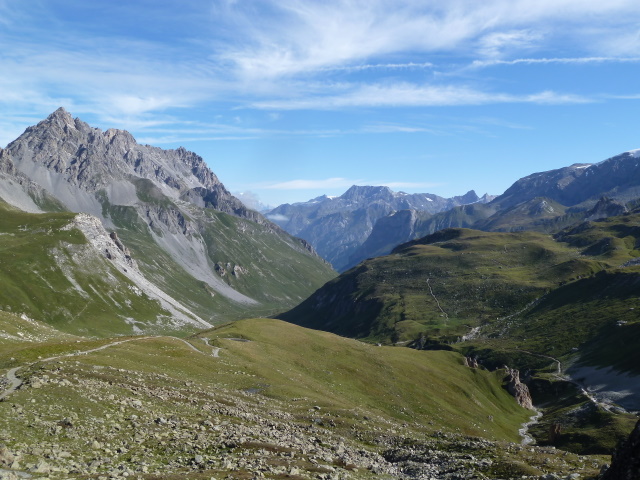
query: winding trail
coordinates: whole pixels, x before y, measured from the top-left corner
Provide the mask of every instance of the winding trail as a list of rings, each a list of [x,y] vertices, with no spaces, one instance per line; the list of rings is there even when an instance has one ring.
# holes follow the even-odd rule
[[[204,353],[189,342],[181,338],[173,337],[165,337],[168,338],[173,338],[182,342],[187,345],[190,349],[198,353],[203,354],[205,354]]]
[[[87,350],[49,357],[17,367],[12,368],[7,372],[6,377],[9,382],[9,387],[0,394],[0,401],[4,401],[4,399],[23,385],[23,380],[17,376],[17,372],[21,369],[39,363],[47,362],[59,359],[89,354],[129,342],[157,338],[168,338],[180,341],[185,344],[191,349],[199,354],[206,355],[205,353],[198,349],[193,345],[185,340],[177,337],[169,336],[146,336],[144,337],[138,337],[115,341],[98,347]],[[215,347],[212,353],[212,357],[218,357],[219,348]]]
[[[439,309],[444,315],[446,320],[448,320],[448,314],[444,311],[439,302],[437,298],[433,292],[432,288],[430,284],[430,278],[427,278],[426,282],[429,289],[429,291],[431,295],[434,299]]]
[[[601,408],[608,412],[612,413],[612,410],[615,408],[626,413],[630,413],[618,405],[613,405],[605,401],[602,401],[588,391],[588,386],[573,379],[568,375],[563,373],[563,368],[560,360],[551,356],[539,354],[524,350],[517,350],[519,351],[537,357],[549,359],[556,363],[556,372],[554,375],[557,380],[567,382],[572,384],[578,388],[581,394],[585,396],[588,400],[596,406]]]
[[[212,356],[216,358],[220,357],[219,356],[220,348],[218,347],[214,347],[209,344],[209,339],[207,338],[202,338],[203,342],[208,346],[212,348]]]
[[[9,381],[10,385],[0,396],[0,402],[8,395],[14,391],[22,384],[22,380],[21,380],[16,376],[16,372],[23,367],[16,367],[11,369],[7,372],[6,377]]]
[[[540,354],[532,352],[526,350],[516,349],[516,351],[529,354],[529,355],[547,359],[552,360],[556,365],[556,371],[555,376],[560,380],[569,381],[569,377],[563,374],[562,364],[560,360],[554,357],[548,355]]]

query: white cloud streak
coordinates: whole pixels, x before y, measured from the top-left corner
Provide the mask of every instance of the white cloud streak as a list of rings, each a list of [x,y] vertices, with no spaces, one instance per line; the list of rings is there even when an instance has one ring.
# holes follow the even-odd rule
[[[404,188],[408,189],[427,188],[433,188],[438,187],[443,185],[442,183],[430,182],[411,182],[393,181],[391,182],[372,182],[373,186],[374,185],[386,186],[392,189],[400,189]]]
[[[371,70],[398,70],[435,68],[434,64],[430,62],[416,63],[411,62],[407,63],[400,63],[378,64],[369,64],[350,66],[336,66],[323,68],[322,71],[333,71],[356,72]]]
[[[308,190],[316,189],[320,190],[325,189],[347,188],[356,185],[367,185],[386,186],[390,188],[405,188],[409,189],[422,188],[431,188],[441,186],[441,183],[427,182],[386,181],[373,181],[361,179],[349,179],[340,177],[314,180],[304,179],[299,179],[262,186],[261,189],[276,190]]]
[[[469,67],[476,68],[488,67],[498,65],[515,65],[524,64],[528,65],[543,64],[567,64],[569,65],[613,63],[640,63],[640,57],[579,57],[575,58],[522,58],[510,60],[500,60],[496,59],[488,60],[475,60]]]
[[[355,107],[433,107],[511,103],[558,104],[576,104],[593,102],[593,100],[582,96],[545,91],[527,95],[519,95],[485,92],[466,87],[427,85],[417,85],[405,83],[390,85],[365,85],[356,87],[353,91],[341,95],[278,100],[257,102],[251,105],[255,108],[283,110],[317,109],[322,110],[328,110]]]

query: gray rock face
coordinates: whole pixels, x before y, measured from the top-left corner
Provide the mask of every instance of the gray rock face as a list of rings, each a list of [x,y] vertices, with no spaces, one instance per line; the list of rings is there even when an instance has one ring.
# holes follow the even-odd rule
[[[602,475],[601,480],[634,480],[640,478],[640,422],[638,422],[627,440],[617,448],[612,456],[612,462],[610,468]]]
[[[508,380],[507,388],[510,393],[514,396],[519,405],[525,408],[532,410],[534,409],[530,392],[526,384],[521,383],[519,371],[515,369],[507,369]]]
[[[48,192],[39,185],[17,170],[10,153],[7,149],[0,149],[0,197],[12,205],[22,210],[33,213],[42,212],[38,204],[48,203],[49,205],[62,207],[57,200],[52,197]]]
[[[594,207],[587,212],[586,220],[591,221],[596,221],[608,217],[621,215],[629,212],[625,205],[610,198],[606,197],[602,197]]]
[[[566,206],[573,206],[594,198],[605,196],[621,201],[627,201],[640,196],[640,160],[637,150],[623,153],[596,164],[583,164],[579,163],[559,169],[532,174],[517,181],[494,201],[501,204],[505,208],[536,197],[547,197]]]
[[[132,204],[143,192],[137,191],[133,182],[137,179],[149,179],[165,195],[171,198],[186,200],[203,207],[207,207],[263,223],[261,215],[247,209],[241,202],[229,193],[201,157],[183,148],[165,150],[147,145],[139,145],[130,133],[123,130],[109,129],[103,132],[72,116],[63,108],[59,108],[46,119],[34,126],[30,127],[17,139],[9,144],[5,150],[12,161],[13,168],[5,160],[3,169],[11,168],[29,177],[65,203],[71,210],[86,211],[95,208],[95,194],[101,191],[106,192],[110,203],[121,205]],[[78,200],[78,191],[89,193]]]
[[[268,212],[266,216],[290,233],[306,240],[313,245],[320,255],[328,261],[340,272],[358,263],[351,258],[355,251],[367,240],[377,222],[401,210],[411,210],[428,215],[450,209],[459,205],[474,203],[480,200],[474,191],[448,199],[431,194],[407,194],[403,192],[394,192],[385,186],[352,186],[342,195],[338,197],[321,196],[307,202],[282,205]]]
[[[419,221],[430,217],[431,215],[426,212],[414,210],[402,210],[393,213],[378,220],[367,238],[351,255],[349,259],[349,265],[355,265],[368,258],[384,255],[389,253],[393,247],[411,240],[416,237],[416,226]]]

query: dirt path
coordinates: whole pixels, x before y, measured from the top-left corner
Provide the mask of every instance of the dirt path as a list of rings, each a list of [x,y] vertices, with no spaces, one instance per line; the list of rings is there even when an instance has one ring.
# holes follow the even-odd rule
[[[16,390],[23,382],[16,376],[16,372],[23,367],[15,367],[7,372],[6,377],[10,384],[8,388],[0,395],[0,402],[8,395]]]
[[[14,392],[23,384],[23,380],[16,375],[20,369],[42,362],[47,362],[59,359],[89,354],[129,342],[149,339],[154,338],[168,338],[178,340],[184,343],[191,349],[199,354],[206,355],[205,353],[199,350],[193,345],[185,340],[180,338],[169,336],[147,336],[145,337],[138,337],[115,341],[92,349],[54,356],[43,359],[17,367],[12,368],[7,372],[6,377],[9,382],[9,387],[4,392],[0,393],[0,401],[3,401],[6,397]],[[212,357],[218,357],[219,348],[213,348]]]
[[[438,308],[442,313],[445,317],[445,320],[448,320],[448,314],[444,311],[439,302],[437,298],[433,292],[432,288],[430,284],[430,278],[427,278],[426,283],[429,289],[429,291],[431,295],[434,299]]]
[[[556,371],[555,375],[559,380],[563,380],[567,381],[570,379],[565,375],[563,373],[562,364],[560,360],[554,357],[547,355],[534,353],[526,350],[517,349],[516,351],[529,354],[529,355],[538,357],[548,359],[556,363]]]
[[[16,373],[22,368],[41,362],[47,362],[63,358],[84,355],[102,350],[131,341],[148,339],[154,337],[139,337],[130,339],[122,340],[106,344],[99,347],[79,352],[75,352],[67,354],[54,356],[43,359],[18,367],[13,368],[7,372],[6,377],[10,383],[10,387],[0,394],[0,401],[4,400],[9,395],[18,389],[23,384],[23,380],[17,377]]]
[[[165,337],[168,338],[174,338],[182,342],[186,345],[192,350],[198,353],[203,354],[205,354],[204,353],[189,342],[183,339],[175,337]]]
[[[603,401],[589,391],[589,387],[586,383],[575,380],[569,375],[564,373],[561,361],[554,357],[522,350],[518,350],[530,355],[548,359],[556,363],[556,372],[554,375],[557,380],[568,382],[572,384],[578,388],[581,394],[587,398],[592,403],[596,406],[601,408],[611,413],[614,408],[621,412],[630,413],[618,405],[614,405],[606,401]]]
[[[220,348],[218,347],[214,347],[209,344],[209,339],[207,338],[202,338],[203,342],[208,346],[212,348],[212,356],[216,358],[220,357],[219,356]]]

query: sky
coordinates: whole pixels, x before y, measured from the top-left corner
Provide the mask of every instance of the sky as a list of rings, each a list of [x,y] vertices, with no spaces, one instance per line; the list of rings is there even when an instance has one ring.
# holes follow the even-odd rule
[[[229,190],[273,206],[307,200],[323,194],[339,195],[352,185],[386,185],[397,191],[431,193],[448,197],[468,192],[500,194],[521,176],[578,163],[594,163],[640,146],[640,3],[636,0],[227,0],[0,0],[0,148],[61,106],[94,127],[128,129],[139,142],[166,148],[182,146],[200,155]]]

